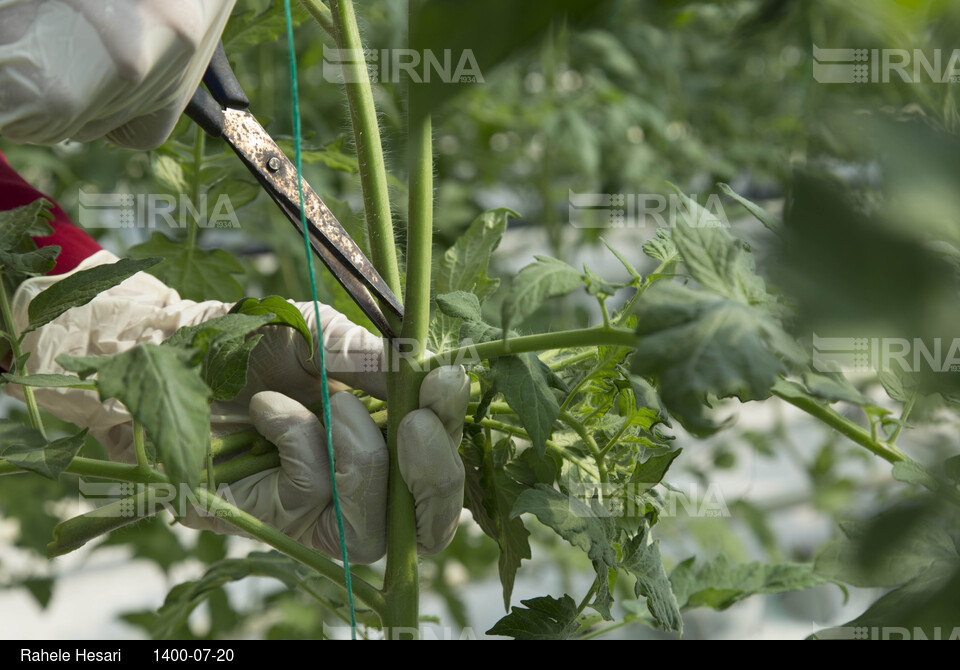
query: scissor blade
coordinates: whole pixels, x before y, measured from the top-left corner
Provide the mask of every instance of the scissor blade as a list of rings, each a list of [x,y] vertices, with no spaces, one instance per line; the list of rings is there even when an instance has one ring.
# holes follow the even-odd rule
[[[338,256],[334,254],[325,246],[316,241],[316,235],[310,235],[309,239],[313,250],[348,293],[361,310],[370,320],[383,336],[391,340],[397,337],[391,326],[366,288],[357,278],[351,270],[344,265]],[[278,205],[289,218],[298,215],[287,210],[285,203],[279,200],[275,199]]]
[[[315,192],[304,182],[303,187],[304,208],[311,244],[331,271],[337,273],[328,261],[332,256],[338,260],[339,271],[338,278],[357,303],[363,308],[363,291],[359,295],[349,284],[361,283],[396,316],[403,318],[403,306],[370,262]],[[249,111],[226,108],[224,112],[224,138],[281,207],[290,220],[302,234],[297,174],[296,169]],[[356,281],[345,283],[344,278],[349,274]],[[326,250],[326,254],[320,252],[318,247]]]

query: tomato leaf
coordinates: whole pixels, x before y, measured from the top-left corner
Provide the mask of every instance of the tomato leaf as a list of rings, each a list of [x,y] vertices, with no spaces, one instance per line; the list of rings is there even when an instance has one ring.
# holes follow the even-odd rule
[[[498,621],[486,634],[507,636],[520,640],[561,640],[568,639],[577,632],[579,627],[577,621],[579,615],[575,601],[566,593],[560,600],[547,596],[520,601],[526,608],[513,607],[511,613]]]
[[[518,496],[526,487],[511,477],[510,471],[494,463],[494,451],[512,451],[512,441],[506,439],[485,453],[482,434],[464,441],[462,453],[466,473],[465,505],[471,512],[483,532],[496,541],[500,550],[498,565],[503,594],[504,608],[509,609],[516,573],[523,559],[531,559],[531,550],[528,539],[530,534],[519,517],[511,516],[511,512]]]
[[[185,483],[192,488],[198,484],[210,438],[210,390],[192,363],[194,352],[167,346],[143,344],[111,357],[75,359],[61,355],[56,359],[63,367],[84,372],[96,366],[101,401],[116,397],[143,426],[157,448],[158,456],[174,484]]]
[[[696,570],[693,556],[679,564],[671,573],[670,579],[677,601],[683,610],[706,607],[718,610],[723,610],[752,595],[770,594],[801,590],[832,581],[815,573],[812,565],[795,563],[767,564],[757,562],[745,564],[731,564],[723,554]]]
[[[473,293],[480,304],[497,289],[501,280],[487,276],[489,258],[499,244],[506,230],[509,218],[520,216],[511,210],[502,208],[485,212],[476,218],[450,249],[445,252],[436,266],[433,279],[436,295],[462,292]],[[444,313],[441,306],[440,314],[434,316],[429,329],[429,347],[436,353],[451,348],[458,343],[458,334],[461,322],[457,318]]]
[[[74,435],[58,439],[40,446],[28,443],[9,442],[0,447],[0,456],[13,465],[20,468],[34,472],[50,479],[56,480],[65,469],[70,465],[82,446],[88,431],[84,430]]]
[[[24,332],[29,332],[52,321],[71,308],[87,304],[102,292],[114,287],[130,277],[159,263],[161,258],[144,258],[139,260],[129,259],[122,259],[112,264],[101,265],[69,275],[38,294],[30,303],[28,308],[29,324]]]
[[[272,314],[276,317],[265,325],[280,325],[293,328],[303,336],[307,343],[309,351],[314,351],[313,335],[302,314],[298,308],[280,296],[270,296],[258,300],[254,298],[245,298],[237,303],[230,311],[231,314],[259,315]]]
[[[53,216],[50,211],[51,203],[42,197],[29,204],[9,210],[0,211],[0,251],[15,251],[24,238],[47,236],[52,235],[53,231],[48,222]]]
[[[537,261],[521,269],[515,278],[503,302],[501,312],[505,340],[511,326],[520,323],[542,305],[545,300],[566,295],[580,287],[583,281],[583,275],[572,267],[562,261],[546,256],[535,256]]]
[[[584,551],[592,561],[599,583],[597,599],[594,605],[605,619],[612,619],[608,606],[612,601],[609,591],[609,570],[617,570],[617,557],[613,545],[616,539],[616,527],[609,515],[595,500],[584,501],[574,496],[568,496],[545,484],[537,484],[535,488],[528,489],[521,493],[514,506],[511,516],[518,516],[524,513],[533,513],[540,522],[548,526],[572,545]]]
[[[683,621],[678,603],[664,569],[659,547],[659,541],[649,541],[649,533],[643,533],[631,539],[623,548],[622,567],[636,578],[635,589],[636,597],[646,597],[649,611],[665,630],[683,633]]]

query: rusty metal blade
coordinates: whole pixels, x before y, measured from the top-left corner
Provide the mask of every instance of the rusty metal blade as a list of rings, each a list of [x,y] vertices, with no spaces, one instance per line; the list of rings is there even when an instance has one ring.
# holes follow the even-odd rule
[[[321,259],[372,321],[387,336],[381,325],[386,325],[386,320],[377,308],[377,317],[371,316],[363,302],[371,300],[364,287],[391,312],[398,317],[403,318],[403,306],[356,244],[315,192],[304,181],[303,186],[304,207],[311,245]],[[228,108],[224,110],[224,138],[280,207],[294,226],[302,233],[296,168],[273,141],[252,114],[247,111]]]

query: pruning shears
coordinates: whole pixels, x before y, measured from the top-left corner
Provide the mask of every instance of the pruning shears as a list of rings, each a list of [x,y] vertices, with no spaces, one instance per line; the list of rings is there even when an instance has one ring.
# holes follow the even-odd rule
[[[298,171],[248,109],[249,100],[231,69],[221,42],[217,47],[200,86],[184,112],[209,135],[226,141],[302,236]],[[393,340],[396,336],[376,301],[402,320],[403,306],[353,240],[312,188],[303,181],[303,198],[308,237],[312,249],[370,320],[385,337]]]

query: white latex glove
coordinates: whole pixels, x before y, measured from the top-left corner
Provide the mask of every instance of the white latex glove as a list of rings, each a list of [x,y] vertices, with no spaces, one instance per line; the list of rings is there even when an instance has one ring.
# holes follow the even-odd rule
[[[0,136],[17,143],[53,144],[66,139],[88,141],[105,137],[117,145],[139,149],[157,148],[168,137],[200,82],[236,0],[0,0]]]
[[[254,475],[232,485],[229,491],[238,506],[304,544],[338,557],[340,552],[331,491],[325,435],[319,419],[303,405],[320,400],[319,355],[311,360],[305,339],[290,327],[266,326],[264,336],[251,355],[246,388],[232,401],[211,405],[212,432],[221,436],[249,423],[278,447],[282,467]],[[24,350],[32,353],[26,364],[28,374],[66,372],[54,359],[61,354],[82,356],[115,354],[145,342],[159,344],[182,326],[194,325],[227,313],[232,305],[215,301],[198,303],[180,298],[178,293],[147,273],[139,273],[81,307],[76,307],[24,338]],[[399,468],[415,498],[420,552],[425,555],[441,551],[453,538],[462,508],[464,473],[458,452],[469,395],[469,378],[459,366],[433,370],[421,385],[419,408],[401,421],[398,446]],[[381,433],[360,401],[349,393],[336,393],[331,398],[336,473],[350,559],[358,563],[376,562],[385,552],[388,452]],[[328,306],[321,306],[321,321],[329,378],[381,398],[386,396],[382,341]],[[36,388],[37,404],[60,418],[87,428],[108,450],[113,460],[134,462],[132,420],[126,409],[115,398],[101,403],[96,392],[76,389]],[[28,306],[35,295],[67,275],[29,278],[16,292],[11,305],[18,333],[26,327]],[[183,521],[193,527],[231,533],[228,523],[190,513]],[[73,272],[118,260],[111,252],[101,251],[82,262]],[[294,303],[316,335],[314,311],[311,303]],[[10,394],[22,398],[22,388],[8,383]]]

